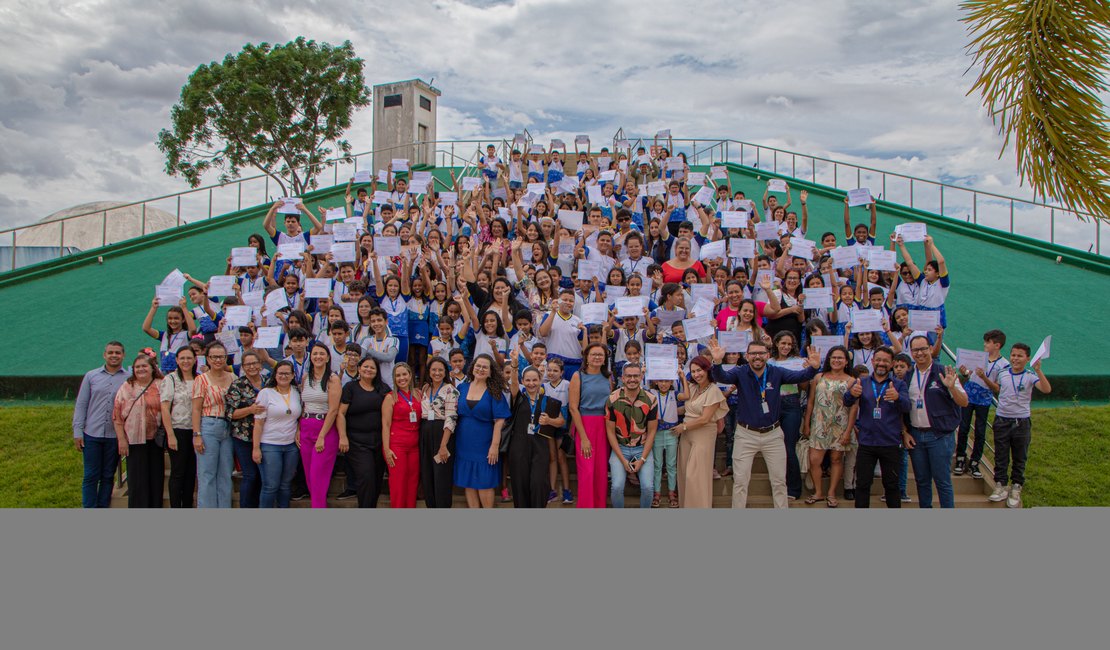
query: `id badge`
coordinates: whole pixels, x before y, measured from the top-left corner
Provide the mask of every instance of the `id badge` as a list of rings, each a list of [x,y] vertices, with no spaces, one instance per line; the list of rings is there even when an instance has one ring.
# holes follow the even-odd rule
[[[873,419],[878,420],[882,419],[881,418],[881,408],[877,406],[873,409]]]
[[[919,399],[916,403],[916,408],[919,409],[923,409],[924,405],[923,400]]]
[[[527,433],[528,435],[532,436],[536,435],[537,431],[537,425],[533,423],[529,423]]]
[[[769,407],[768,403],[764,401],[763,403],[762,401],[762,412],[765,414],[769,414]]]
[[[417,420],[417,416],[415,412],[410,412],[409,419],[410,423],[415,423],[419,420]]]

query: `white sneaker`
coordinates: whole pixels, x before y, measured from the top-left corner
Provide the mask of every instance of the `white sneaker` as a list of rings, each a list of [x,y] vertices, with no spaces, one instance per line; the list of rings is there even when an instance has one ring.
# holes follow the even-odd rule
[[[995,488],[991,495],[988,496],[988,500],[992,502],[1000,502],[1006,499],[1008,495],[1007,486],[999,484]]]
[[[1006,502],[1007,507],[1012,508],[1018,508],[1021,504],[1021,494],[1022,486],[1019,484],[1013,484]]]

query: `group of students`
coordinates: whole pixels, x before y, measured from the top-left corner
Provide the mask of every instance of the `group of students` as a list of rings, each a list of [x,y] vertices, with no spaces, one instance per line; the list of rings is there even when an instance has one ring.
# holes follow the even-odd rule
[[[388,471],[391,507],[414,507],[421,490],[427,507],[450,507],[454,487],[463,487],[471,507],[493,507],[498,492],[517,507],[543,507],[554,500],[585,507],[623,506],[626,482],[639,483],[641,506],[711,507],[713,479],[734,473],[733,506],[746,506],[752,458],[763,454],[777,508],[803,496],[803,473],[812,479],[810,502],[837,506],[836,490],[860,506],[868,505],[875,461],[881,464],[888,508],[904,502],[911,459],[922,507],[929,507],[934,484],[943,507],[952,505],[951,468],[978,476],[991,394],[1000,396],[994,429],[999,456],[1013,456],[1012,477],[1002,457],[995,463],[996,499],[1018,506],[1029,436],[1028,406],[1033,386],[1046,393],[1050,385],[1024,344],[1013,344],[1008,364],[1000,355],[1006,336],[994,329],[984,337],[988,367],[957,372],[936,363],[947,322],[944,305],[949,287],[947,264],[931,236],[924,236],[925,266],[918,267],[900,233],[888,239],[902,261],[894,271],[875,269],[876,204],[868,204],[870,222],[853,226],[845,198],[843,243],[831,231],[809,241],[808,192],[799,193],[800,219],[788,184],[753,201],[733,188],[723,169],[697,174],[659,142],[649,148],[577,152],[577,172],[568,174],[566,149],[515,151],[502,161],[491,144],[480,161],[478,177],[457,178],[442,192],[425,172],[386,170],[384,188],[349,185],[344,205],[314,214],[295,198],[276,201],[262,220],[265,233],[249,236],[253,264],[228,267],[218,286],[181,272],[189,291],[165,313],[165,329],[153,326],[162,302],[155,298],[141,328],[159,343],[122,370],[122,345],[108,344],[104,366],[84,377],[74,418],[74,436],[86,455],[84,505],[105,505],[104,483],[115,469],[111,453],[127,457],[130,505],[162,505],[162,445],[170,450],[170,506],[191,508],[194,485],[199,507],[230,507],[233,471],[241,472],[239,507],[286,507],[299,490],[325,508],[334,471],[346,474],[346,488],[339,496],[374,508]],[[663,350],[677,360],[673,374],[660,373],[649,357]],[[930,332],[913,329],[911,314],[939,311]],[[852,324],[870,309],[878,313],[880,326],[853,333]],[[730,465],[715,467],[716,442],[723,432]],[[712,335],[686,336],[699,319],[712,324]],[[255,345],[263,328],[275,328],[268,349]],[[570,491],[569,455],[576,464],[577,496]],[[826,303],[807,308],[806,298],[824,292]],[[970,461],[965,453],[973,418],[976,423]]]

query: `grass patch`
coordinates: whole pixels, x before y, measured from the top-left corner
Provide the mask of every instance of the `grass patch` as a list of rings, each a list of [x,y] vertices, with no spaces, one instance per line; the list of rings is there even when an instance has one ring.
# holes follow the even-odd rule
[[[72,404],[39,404],[31,406],[5,406],[0,409],[0,483],[0,508],[68,508],[81,506],[81,487],[83,476],[83,463],[81,455],[75,448],[72,437]]]
[[[53,402],[47,403],[5,402],[0,412],[0,508],[42,508],[81,507],[82,456],[74,447],[71,434],[72,404]],[[1110,506],[1110,406],[1036,407],[1033,411],[1033,434],[1023,500],[1025,507]]]
[[[1026,488],[1023,492],[1023,503],[1026,507],[1045,506],[1110,506],[1110,406],[1070,408],[1041,408],[1033,410],[1032,436],[1026,473]]]

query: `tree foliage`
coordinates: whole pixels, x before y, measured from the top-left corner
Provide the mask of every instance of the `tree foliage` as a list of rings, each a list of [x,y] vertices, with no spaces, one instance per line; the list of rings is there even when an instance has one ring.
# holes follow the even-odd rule
[[[1102,219],[1110,218],[1110,131],[1105,110],[1098,93],[1107,91],[1106,77],[1110,47],[1110,4],[1105,0],[967,0],[961,4],[968,30],[974,36],[967,49],[982,70],[969,93],[978,91],[1004,139],[1003,152],[1013,137],[1021,180],[1030,182],[1038,196],[1060,200],[1064,205],[1088,211]]]
[[[341,135],[350,126],[353,111],[370,103],[370,93],[363,76],[364,60],[357,58],[349,40],[337,48],[300,37],[286,45],[248,44],[238,54],[226,56],[222,62],[199,66],[189,78],[171,112],[172,128],[160,131],[157,144],[166,157],[166,173],[183,176],[194,188],[199,185],[206,171],[220,169],[220,183],[239,178],[242,167],[255,167],[277,181],[284,193],[297,195],[316,186],[315,177],[324,169],[333,153],[348,157],[352,147]]]

